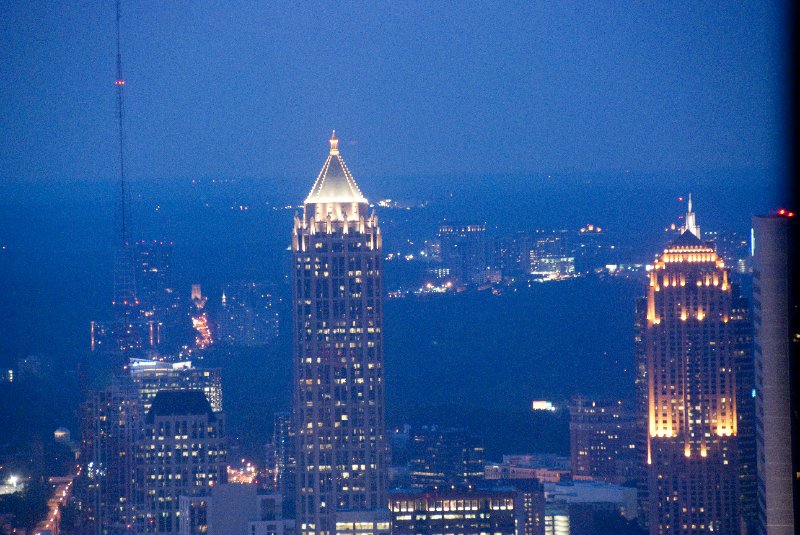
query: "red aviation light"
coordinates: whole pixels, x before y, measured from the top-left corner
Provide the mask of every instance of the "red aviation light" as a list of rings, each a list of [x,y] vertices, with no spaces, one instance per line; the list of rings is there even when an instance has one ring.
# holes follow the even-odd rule
[[[776,213],[776,215],[781,216],[788,217],[790,218],[795,216],[795,213],[790,211],[783,208],[780,208]]]
[[[119,79],[115,81],[115,85],[120,86],[125,85],[125,81],[121,79]]]

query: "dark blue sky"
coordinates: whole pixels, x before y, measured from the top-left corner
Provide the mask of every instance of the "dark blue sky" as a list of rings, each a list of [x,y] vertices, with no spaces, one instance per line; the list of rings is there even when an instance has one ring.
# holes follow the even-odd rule
[[[294,2],[170,2],[123,0],[123,57],[126,83],[130,178],[211,177],[305,177],[310,184],[324,157],[330,128],[338,129],[346,157],[357,176],[462,173],[634,170],[678,171],[714,168],[776,168],[783,162],[786,68],[785,4],[765,1],[713,3],[543,2],[397,2],[387,3]],[[69,2],[3,2],[0,11],[0,131],[0,180],[106,180],[116,176],[113,0]]]

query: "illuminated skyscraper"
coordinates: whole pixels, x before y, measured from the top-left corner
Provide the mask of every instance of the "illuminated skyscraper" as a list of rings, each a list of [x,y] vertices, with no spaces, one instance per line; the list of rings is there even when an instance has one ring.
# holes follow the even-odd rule
[[[387,484],[387,442],[385,437],[381,257],[381,235],[376,214],[368,214],[368,204],[342,159],[335,132],[330,141],[330,153],[305,202],[302,218],[296,216],[292,238],[293,264],[292,270],[294,335],[294,395],[293,399],[297,461],[297,529],[300,534],[363,533],[384,533],[389,531]]]
[[[712,247],[700,241],[694,213],[688,212],[684,232],[671,243],[657,260],[650,274],[640,338],[641,350],[637,355],[645,360],[638,369],[646,375],[638,385],[646,390],[647,429],[646,444],[650,533],[655,534],[685,534],[706,531],[733,533],[738,532],[736,446],[737,432],[735,326],[731,320],[733,299],[727,269]]]
[[[774,216],[753,217],[753,270],[755,374],[755,389],[758,500],[759,532],[778,535],[796,533],[800,507],[800,457],[797,453],[800,425],[797,405],[800,392],[798,385],[798,350],[800,346],[800,325],[798,325],[797,276],[791,269],[796,266],[798,246],[798,223],[793,213],[783,210]]]

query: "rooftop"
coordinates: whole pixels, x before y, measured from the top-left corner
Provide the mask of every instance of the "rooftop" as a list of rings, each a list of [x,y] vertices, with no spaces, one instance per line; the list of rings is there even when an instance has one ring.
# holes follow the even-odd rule
[[[202,415],[207,414],[211,421],[216,420],[216,416],[213,412],[212,408],[205,394],[200,390],[162,390],[157,393],[147,414],[147,421],[152,422],[155,416],[196,415]]]
[[[338,140],[334,130],[330,142],[330,151],[321,171],[305,201],[306,204],[311,203],[368,203],[367,199],[364,197],[340,154],[338,147]]]

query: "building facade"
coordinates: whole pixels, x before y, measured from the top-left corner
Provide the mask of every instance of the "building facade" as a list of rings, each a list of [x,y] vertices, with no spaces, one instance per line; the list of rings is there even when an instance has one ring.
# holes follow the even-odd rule
[[[540,484],[534,481],[517,481],[514,486],[501,485],[490,488],[451,488],[439,490],[392,491],[390,498],[390,507],[392,514],[392,535],[444,535],[456,533],[466,535],[544,535],[544,494]]]
[[[81,424],[81,472],[76,481],[76,498],[80,501],[81,520],[85,533],[96,535],[122,532],[133,522],[132,475],[136,440],[140,431],[141,413],[138,391],[134,384],[125,377],[114,378],[110,385],[88,396],[82,405]]]
[[[733,325],[734,347],[736,363],[737,407],[737,451],[739,511],[742,529],[748,533],[755,533],[758,520],[756,465],[757,460],[756,449],[755,394],[754,352],[753,347],[753,326],[750,299],[741,295],[737,284],[732,284],[733,298],[730,320]]]
[[[598,481],[572,481],[543,484],[546,501],[545,508],[545,535],[604,535],[611,532],[612,526],[634,521],[637,516],[637,493],[635,488],[622,486]]]
[[[141,240],[134,243],[134,252],[137,286],[145,348],[153,349],[161,347],[168,337],[172,338],[172,345],[176,345],[179,330],[178,323],[179,316],[178,293],[173,286],[171,262],[173,247],[173,243],[159,240]]]
[[[445,222],[440,225],[438,235],[440,255],[442,266],[448,269],[449,276],[454,280],[463,284],[482,283],[487,279],[485,272],[489,266],[485,223],[461,223]]]
[[[410,443],[411,456],[409,467],[411,486],[415,488],[427,488],[474,483],[483,479],[486,460],[484,448],[477,438],[466,429],[460,428],[439,428],[435,426],[421,428],[413,433]]]
[[[133,486],[133,495],[136,511],[134,528],[137,533],[180,533],[180,496],[202,496],[215,486],[226,482],[227,466],[226,430],[223,414],[214,412],[203,392],[198,390],[162,391],[157,394],[145,418],[135,453],[135,482]]]
[[[710,246],[700,241],[693,212],[686,215],[687,228],[665,250],[650,273],[647,291],[645,318],[640,335],[645,379],[638,384],[646,388],[647,412],[646,453],[649,527],[652,534],[685,534],[707,531],[734,533],[738,531],[737,460],[736,439],[738,435],[735,342],[731,319],[733,295],[724,263]]]
[[[295,518],[295,510],[297,495],[297,471],[296,440],[293,420],[290,412],[280,412],[275,414],[272,445],[273,461],[274,488],[282,498],[283,516],[287,518]]]
[[[223,412],[221,368],[197,368],[193,366],[191,361],[167,362],[145,359],[131,359],[129,365],[130,377],[139,390],[143,412],[149,411],[153,400],[159,391],[194,390],[199,390],[203,392],[211,405],[214,412]]]
[[[213,487],[207,494],[200,496],[181,496],[179,500],[180,518],[181,518],[179,535],[291,535],[295,521],[283,518],[281,499],[277,494],[260,492],[255,484],[237,484],[229,483]]]
[[[384,417],[384,394],[382,296],[382,239],[378,222],[339,153],[336,134],[331,137],[329,155],[305,202],[302,217],[296,217],[292,237],[293,266],[294,372],[293,411],[297,460],[296,528],[299,533],[323,535],[334,533],[383,533],[388,531],[387,463],[388,451]]]
[[[791,272],[791,267],[796,265],[798,222],[784,210],[772,216],[753,217],[753,271],[756,429],[759,532],[777,535],[795,533],[797,527],[799,466],[797,457],[798,417],[796,409],[798,400],[797,365],[800,332],[797,322],[797,275]]]
[[[589,400],[579,396],[571,399],[569,428],[570,432],[571,468],[574,479],[590,479],[620,484],[636,479],[636,464],[637,460],[634,413],[626,408],[622,401],[609,401]]]

